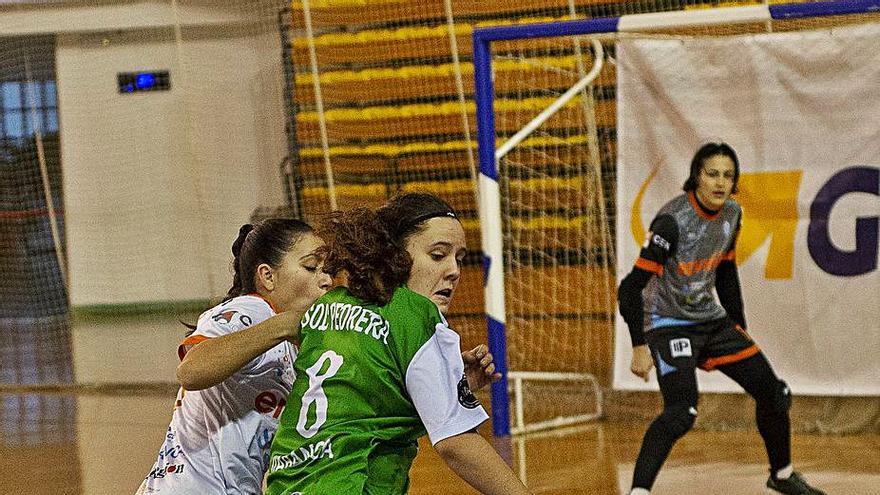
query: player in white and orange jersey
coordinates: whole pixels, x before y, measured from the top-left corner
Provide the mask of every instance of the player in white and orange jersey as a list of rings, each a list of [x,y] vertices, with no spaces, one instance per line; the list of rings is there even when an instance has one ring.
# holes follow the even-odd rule
[[[263,475],[267,468],[269,447],[293,380],[292,362],[296,352],[284,333],[253,332],[252,326],[282,311],[302,312],[332,285],[330,277],[321,270],[321,261],[315,250],[322,244],[306,223],[297,220],[269,219],[255,226],[243,225],[233,246],[235,274],[233,284],[224,301],[201,315],[194,330],[181,344],[178,351],[181,361],[177,374],[181,385],[171,422],[156,462],[137,493],[147,494],[259,494],[262,490]]]

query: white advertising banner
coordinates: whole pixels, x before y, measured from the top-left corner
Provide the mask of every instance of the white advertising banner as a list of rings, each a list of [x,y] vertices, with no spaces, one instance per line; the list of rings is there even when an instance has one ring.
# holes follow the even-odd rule
[[[777,33],[709,39],[659,40],[627,40],[617,43],[618,92],[617,263],[618,281],[631,271],[651,220],[660,207],[681,192],[693,155],[706,142],[723,141],[735,148],[742,168],[736,200],[744,207],[743,225],[737,246],[737,259],[749,332],[794,393],[833,395],[880,395],[880,272],[878,268],[880,210],[880,27],[873,25],[794,33]],[[627,326],[617,314],[614,386],[621,389],[657,389],[655,376],[646,384],[630,373],[631,345]],[[733,391],[739,388],[719,372],[699,373],[701,391]]]

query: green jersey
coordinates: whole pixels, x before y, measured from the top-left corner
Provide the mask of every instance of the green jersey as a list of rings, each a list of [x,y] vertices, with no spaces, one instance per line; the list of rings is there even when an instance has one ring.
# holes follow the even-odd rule
[[[345,287],[339,287],[320,297],[304,316],[301,323],[302,343],[294,365],[296,378],[272,445],[267,495],[400,494],[407,492],[409,470],[417,450],[417,439],[427,433],[432,443],[471,430],[486,420],[487,414],[468,388],[460,352],[460,338],[448,325],[432,301],[404,287],[397,288],[388,304],[380,306],[365,303],[351,295]]]

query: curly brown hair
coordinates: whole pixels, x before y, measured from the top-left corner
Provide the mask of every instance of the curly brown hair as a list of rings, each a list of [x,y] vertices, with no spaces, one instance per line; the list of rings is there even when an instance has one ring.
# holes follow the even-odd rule
[[[374,211],[361,207],[345,211],[337,211],[330,214],[319,223],[317,233],[326,243],[322,249],[324,256],[324,270],[335,276],[342,269],[347,273],[347,285],[352,294],[361,299],[380,305],[387,304],[395,288],[407,280],[412,263],[411,259],[407,251],[397,244]]]
[[[413,235],[423,230],[428,219],[441,216],[456,218],[454,210],[440,198],[426,193],[409,193],[394,197],[376,211],[361,207],[331,213],[319,222],[315,233],[323,239],[324,270],[334,276],[344,269],[347,275],[347,285],[352,294],[360,299],[382,306],[390,301],[395,289],[408,280],[412,264],[412,259],[406,249],[407,240]]]

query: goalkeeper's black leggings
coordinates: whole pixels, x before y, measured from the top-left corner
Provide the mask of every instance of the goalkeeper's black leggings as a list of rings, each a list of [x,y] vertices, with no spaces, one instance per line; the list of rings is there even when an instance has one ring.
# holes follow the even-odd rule
[[[650,490],[660,469],[676,441],[691,429],[696,419],[698,396],[695,368],[680,368],[666,375],[657,374],[664,401],[664,410],[652,423],[645,434],[635,467],[632,486]],[[772,472],[790,464],[790,422],[789,418],[790,396],[787,386],[777,378],[765,356],[760,352],[744,360],[716,367],[723,373],[738,383],[756,401],[756,420],[758,429],[763,439]]]

